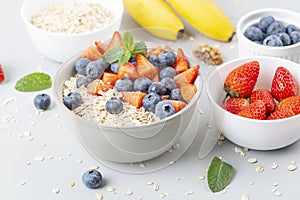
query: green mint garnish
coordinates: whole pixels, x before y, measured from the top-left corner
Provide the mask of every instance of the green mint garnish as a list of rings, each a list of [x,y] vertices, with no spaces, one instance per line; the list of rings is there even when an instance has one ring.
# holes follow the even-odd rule
[[[217,157],[214,157],[213,160],[212,160],[208,170],[207,179],[210,190],[215,193],[216,192],[218,192],[224,189],[230,182],[232,178],[233,171],[233,167],[229,164],[223,161]]]
[[[52,84],[51,77],[47,74],[40,72],[35,72],[25,76],[16,82],[15,89],[22,92],[30,92],[42,90],[46,89],[51,87]]]
[[[123,46],[121,48],[120,46],[118,47],[113,48],[104,53],[103,57],[102,57],[104,61],[111,63],[116,62],[118,61],[120,65],[127,63],[130,59],[131,57],[135,57],[137,54],[141,54],[145,56],[146,56],[147,50],[147,49],[146,45],[144,41],[134,42],[132,34],[129,32],[124,32],[122,39]]]

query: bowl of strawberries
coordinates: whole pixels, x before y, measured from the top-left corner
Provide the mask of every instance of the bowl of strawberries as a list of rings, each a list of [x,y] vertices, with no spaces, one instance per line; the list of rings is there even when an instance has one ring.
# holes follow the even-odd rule
[[[300,78],[300,65],[294,62],[279,58],[271,57],[260,56],[256,57],[246,57],[233,60],[221,65],[214,71],[210,75],[207,82],[207,93],[211,104],[214,121],[217,127],[224,135],[229,140],[241,146],[259,150],[271,150],[281,148],[289,145],[297,141],[300,137],[300,130],[299,126],[300,120],[300,94],[299,90]]]
[[[136,40],[137,32],[131,32],[127,31],[122,34],[116,31],[108,41],[96,41],[77,55],[62,64],[55,77],[53,91],[56,101],[70,123],[76,129],[75,134],[87,151],[97,159],[123,163],[139,162],[155,158],[170,149],[180,138],[192,120],[202,89],[202,78],[199,65],[193,65],[188,58],[187,51],[179,46]],[[143,33],[144,39],[147,34]]]

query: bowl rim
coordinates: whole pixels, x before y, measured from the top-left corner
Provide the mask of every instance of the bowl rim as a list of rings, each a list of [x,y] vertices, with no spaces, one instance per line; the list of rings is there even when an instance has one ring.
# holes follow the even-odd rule
[[[262,8],[264,9],[259,9],[250,11],[240,17],[237,23],[236,30],[238,38],[247,44],[253,46],[253,48],[260,48],[261,50],[272,51],[276,52],[279,51],[285,50],[289,50],[300,47],[300,42],[298,43],[286,46],[278,47],[274,47],[258,44],[245,37],[242,31],[242,27],[244,27],[244,22],[250,17],[254,15],[261,14],[268,12],[288,13],[299,17],[297,18],[300,18],[300,13],[298,13],[294,11],[282,8]]]
[[[297,63],[292,61],[276,57],[264,56],[249,56],[247,57],[237,58],[224,63],[218,66],[209,76],[206,83],[206,92],[208,96],[210,103],[213,103],[214,107],[219,108],[217,109],[222,109],[225,114],[224,116],[226,117],[228,115],[234,118],[239,120],[243,120],[248,122],[260,124],[260,123],[265,124],[265,123],[270,124],[276,123],[280,122],[281,123],[299,118],[300,120],[300,114],[285,118],[281,119],[273,120],[260,120],[243,117],[229,112],[221,107],[213,98],[210,91],[209,84],[208,84],[216,73],[221,69],[226,68],[227,66],[232,64],[236,62],[245,61],[245,62],[256,59],[259,61],[260,59],[273,60],[281,61],[295,65],[298,65],[300,70],[300,64]],[[299,94],[296,95],[299,96]]]
[[[200,81],[199,87],[195,86],[197,87],[197,91],[193,98],[192,99],[183,109],[172,115],[164,119],[160,119],[154,122],[148,123],[150,124],[132,125],[113,125],[101,124],[91,120],[87,119],[84,118],[77,115],[66,107],[62,102],[62,93],[60,96],[58,93],[57,87],[64,87],[61,85],[57,85],[59,81],[59,74],[68,66],[77,59],[82,55],[82,52],[78,54],[68,59],[68,60],[61,64],[61,65],[54,76],[54,83],[52,89],[53,94],[56,102],[63,110],[63,112],[67,113],[68,115],[89,125],[94,126],[106,128],[120,128],[129,129],[143,127],[150,127],[154,125],[157,125],[164,124],[170,121],[174,118],[180,117],[181,114],[191,109],[194,104],[197,104],[194,106],[197,106],[198,101],[203,91],[204,77],[201,71],[199,69],[197,77],[195,81]],[[65,81],[68,79],[64,80]]]
[[[115,14],[113,21],[100,28],[92,30],[93,31],[87,31],[79,33],[71,33],[55,32],[47,31],[43,29],[37,27],[31,23],[29,21],[26,17],[25,15],[25,11],[26,7],[29,3],[30,0],[24,0],[21,6],[20,13],[22,21],[29,27],[33,28],[34,30],[44,34],[46,34],[54,36],[59,36],[68,37],[72,36],[73,37],[77,37],[86,36],[92,34],[97,33],[100,31],[101,31],[105,30],[109,28],[113,25],[117,23],[122,17],[125,9],[122,0],[113,0],[119,2],[119,4],[118,4],[121,10],[117,15],[114,12],[114,16]],[[102,7],[102,1],[95,1],[93,2],[100,4]],[[52,3],[51,5],[52,5],[56,3]],[[110,12],[112,12],[111,9]]]

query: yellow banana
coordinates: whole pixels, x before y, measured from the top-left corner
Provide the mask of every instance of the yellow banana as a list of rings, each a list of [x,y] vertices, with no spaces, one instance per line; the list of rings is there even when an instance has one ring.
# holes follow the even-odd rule
[[[154,35],[160,38],[170,40],[175,40],[181,38],[183,34],[184,28],[183,22],[181,20],[173,11],[164,0],[153,0],[149,1],[145,0],[123,0],[125,8],[130,15],[138,24],[144,28],[149,32]]]
[[[166,0],[185,20],[199,31],[208,37],[218,40],[227,42],[231,40],[235,32],[234,27],[229,19],[225,13],[211,0]]]

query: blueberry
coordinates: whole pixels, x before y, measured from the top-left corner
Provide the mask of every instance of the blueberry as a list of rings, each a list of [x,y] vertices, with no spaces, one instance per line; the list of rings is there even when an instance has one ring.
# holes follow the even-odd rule
[[[259,28],[265,33],[266,33],[267,29],[268,26],[274,22],[275,22],[275,20],[273,16],[266,16],[264,17],[263,17],[259,20],[258,25]]]
[[[173,89],[170,94],[170,98],[173,100],[177,100],[185,102],[185,101],[182,96],[181,91],[181,89],[179,88],[175,88],[177,89]]]
[[[101,65],[101,63],[96,61],[92,61],[89,63],[88,64],[86,68],[86,72],[87,76],[93,79],[95,79],[100,78],[103,73],[105,70]]]
[[[129,62],[135,66],[137,66],[136,58],[135,57],[131,57],[129,60]]]
[[[259,41],[263,40],[263,37],[264,35],[261,29],[257,27],[253,26],[251,26],[247,28],[244,33],[245,37],[246,37],[252,41]]]
[[[37,109],[43,110],[47,110],[49,107],[51,103],[51,99],[49,95],[47,94],[37,94],[39,95],[35,96],[34,100],[34,104]]]
[[[266,37],[263,41],[263,45],[276,47],[277,46],[283,46],[283,44],[281,40],[278,36],[274,35],[270,35]]]
[[[172,115],[175,113],[175,109],[173,105],[170,102],[166,101],[160,101],[155,107],[155,114],[161,119],[163,119]]]
[[[111,71],[117,74],[118,72],[118,71],[120,64],[117,62],[113,62],[115,63],[111,63],[110,68]]]
[[[166,77],[164,78],[160,81],[167,89],[169,94],[173,89],[175,89],[177,86],[174,79],[170,77]]]
[[[159,60],[157,56],[153,54],[150,54],[147,58],[151,64],[152,63],[155,67],[159,67],[160,65]]]
[[[150,112],[155,112],[155,107],[157,103],[161,101],[161,97],[156,93],[152,93],[154,92],[148,94],[143,98],[142,103],[142,104],[145,109],[146,110]]]
[[[252,41],[258,44],[262,45],[262,41]]]
[[[70,92],[68,95],[63,98],[63,102],[65,106],[71,110],[72,110],[80,106],[82,102],[82,98],[80,94],[77,92]]]
[[[123,108],[123,104],[121,100],[115,97],[112,97],[110,100],[106,101],[106,109],[109,113],[114,114],[118,114],[122,112]]]
[[[102,177],[101,173],[97,170],[92,169],[90,170],[89,170],[83,173],[82,177],[82,181],[86,186],[87,187],[92,189],[100,187],[102,183]]]
[[[167,88],[160,82],[154,82],[149,86],[148,93],[149,93],[153,92],[158,94],[159,95],[166,95],[168,92]]]
[[[107,62],[102,59],[104,58],[100,58],[97,60],[95,61],[98,62],[103,69],[106,70],[109,66],[110,64]]]
[[[170,51],[165,51],[161,52],[158,56],[158,58],[160,65],[160,66],[165,67],[169,66],[173,66],[173,64],[174,64],[176,60],[176,56],[174,52]]]
[[[300,42],[300,31],[293,31],[290,35],[292,42],[292,44],[295,44]]]
[[[286,27],[286,31],[289,35],[294,31],[300,31],[300,29],[294,25],[292,24],[291,24]]]
[[[291,44],[291,40],[289,35],[286,33],[277,33],[276,36],[278,36],[281,40],[283,44],[283,46],[286,46]]]
[[[133,84],[131,80],[126,78],[122,78],[122,79],[117,80],[114,87],[115,87],[115,88],[118,92],[127,91],[132,91],[133,89]]]
[[[93,79],[89,77],[85,76],[81,77],[80,76],[77,80],[77,88],[79,88],[83,85],[84,87],[88,87],[86,86],[93,81]]]
[[[148,89],[149,87],[152,83],[152,82],[149,78],[143,77],[141,78],[139,78],[134,81],[133,88],[134,91],[140,91],[146,93],[148,93]]]
[[[87,58],[80,58],[76,61],[75,65],[75,69],[78,75],[79,74],[86,76],[87,75],[86,72],[86,68],[89,62],[91,62],[91,60]]]
[[[266,34],[267,33],[269,35],[277,34],[278,33],[285,32],[285,26],[280,22],[278,21],[276,21],[272,23],[268,26]]]
[[[162,79],[166,77],[170,77],[173,78],[177,74],[174,68],[172,67],[167,67],[163,69],[160,71],[160,78]]]

